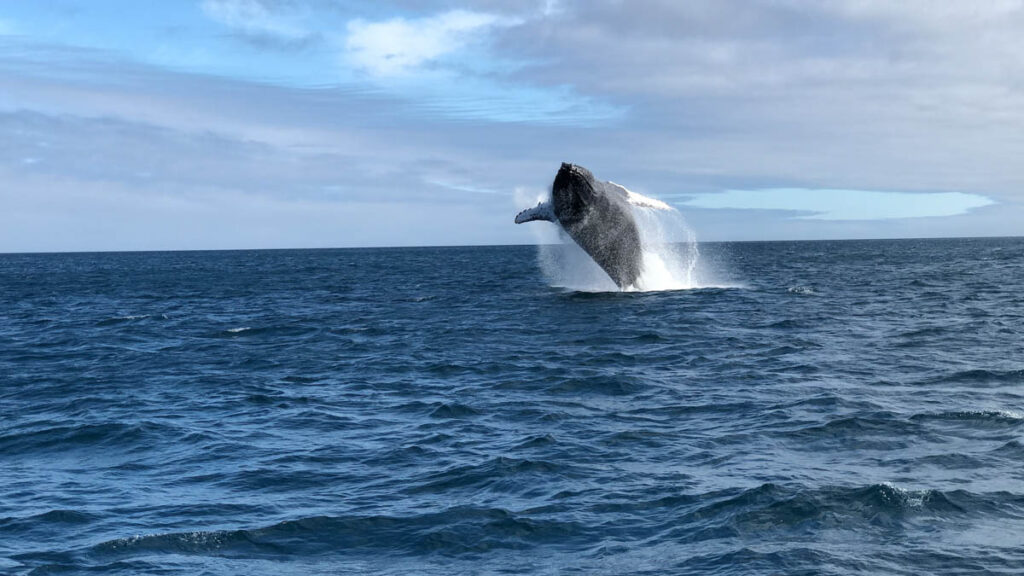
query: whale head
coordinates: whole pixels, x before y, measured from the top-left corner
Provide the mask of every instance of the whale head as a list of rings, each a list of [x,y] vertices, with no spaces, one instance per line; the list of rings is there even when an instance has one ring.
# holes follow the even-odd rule
[[[552,188],[552,201],[554,213],[562,224],[570,223],[582,217],[587,206],[593,201],[596,187],[596,182],[592,173],[584,167],[568,163],[562,163],[553,183]]]

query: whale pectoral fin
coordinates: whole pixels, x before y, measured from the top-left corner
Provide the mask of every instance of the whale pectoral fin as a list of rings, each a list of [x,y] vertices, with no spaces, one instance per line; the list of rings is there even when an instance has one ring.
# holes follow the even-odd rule
[[[623,195],[628,203],[634,206],[666,211],[674,211],[675,209],[664,202],[659,200],[641,195],[613,182],[609,182],[609,184]]]
[[[515,223],[519,224],[537,220],[543,220],[553,222],[557,222],[550,202],[541,202],[535,207],[521,211],[515,218]]]

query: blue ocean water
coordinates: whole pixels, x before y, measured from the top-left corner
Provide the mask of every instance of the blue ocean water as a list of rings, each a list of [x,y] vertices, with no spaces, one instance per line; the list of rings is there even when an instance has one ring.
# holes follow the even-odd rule
[[[0,574],[1006,574],[1024,570],[1024,239],[701,244],[702,263],[725,280],[716,288],[640,293],[588,293],[552,288],[541,272],[534,247],[0,255]]]

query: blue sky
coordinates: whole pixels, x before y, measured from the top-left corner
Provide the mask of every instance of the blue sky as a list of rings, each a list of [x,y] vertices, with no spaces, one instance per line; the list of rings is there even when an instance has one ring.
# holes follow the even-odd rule
[[[481,1],[208,0],[157,2],[56,1],[0,3],[0,251],[110,250],[530,243],[535,236],[511,223],[515,213],[544,192],[562,160],[584,164],[598,175],[676,205],[703,240],[1019,235],[1024,231],[1024,93],[1023,2],[1007,0],[985,3],[856,0],[829,2],[544,0],[535,2]]]

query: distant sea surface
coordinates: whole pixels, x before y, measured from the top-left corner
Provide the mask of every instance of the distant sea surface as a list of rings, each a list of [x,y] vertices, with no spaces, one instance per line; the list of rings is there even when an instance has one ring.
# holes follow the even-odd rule
[[[642,293],[590,293],[550,287],[531,247],[0,255],[0,574],[159,574],[163,575],[460,574],[1019,574],[1024,572],[1024,239],[933,240],[701,244],[701,264],[718,272],[721,287]]]

